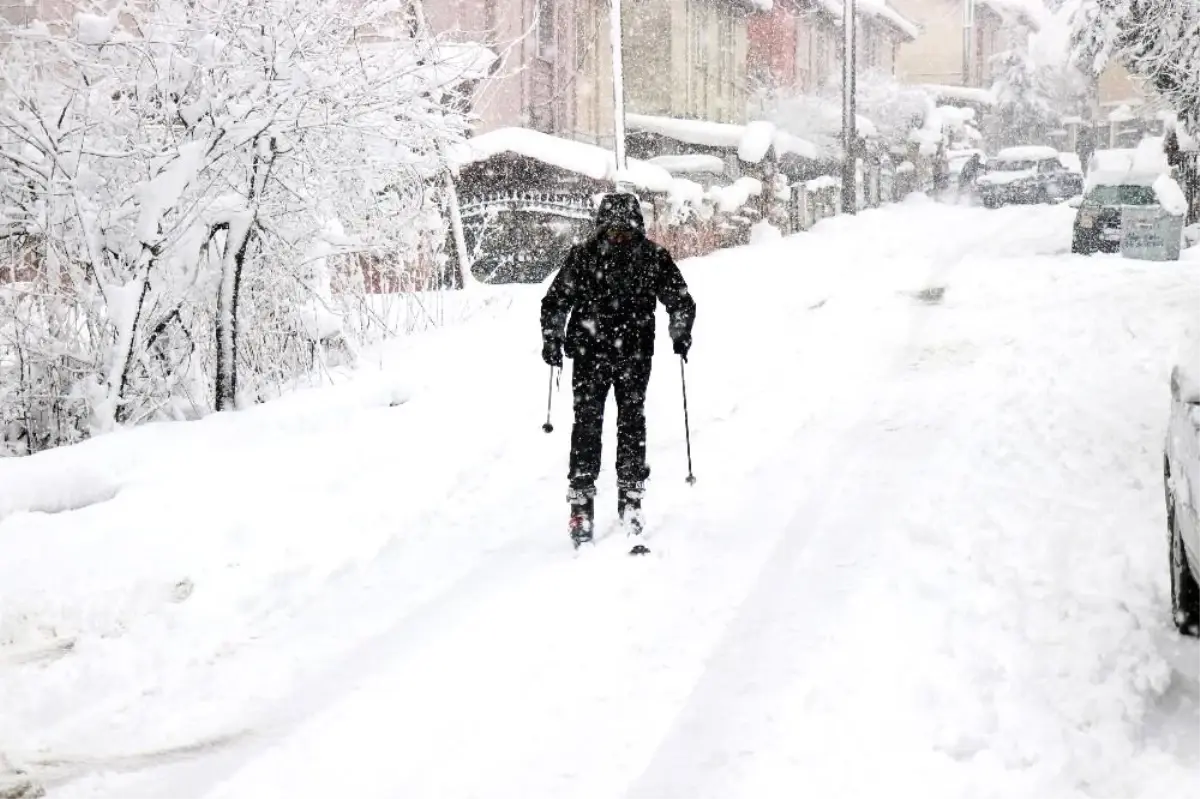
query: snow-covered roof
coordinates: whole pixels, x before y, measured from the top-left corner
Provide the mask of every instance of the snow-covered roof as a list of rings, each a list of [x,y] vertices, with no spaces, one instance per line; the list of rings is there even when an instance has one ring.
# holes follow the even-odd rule
[[[1017,22],[1036,32],[1042,28],[1042,21],[1047,12],[1040,0],[979,0],[980,4],[990,9],[1003,18]]]
[[[1134,149],[1097,150],[1090,160],[1086,186],[1088,190],[1097,185],[1128,185],[1155,186],[1160,177],[1169,175],[1169,166],[1163,150],[1161,137],[1146,138]],[[1164,195],[1170,200],[1170,187],[1163,186]]]
[[[1059,157],[1059,151],[1054,147],[1038,145],[1029,145],[1006,148],[999,151],[996,158],[1004,160],[1040,160]]]
[[[725,169],[725,164],[723,160],[716,156],[704,154],[682,154],[678,155],[663,155],[647,159],[647,163],[664,168],[673,175],[702,173],[719,174],[723,173]]]
[[[859,15],[872,17],[882,20],[903,34],[910,41],[916,38],[920,32],[920,28],[888,3],[887,0],[856,0],[856,9]],[[836,20],[840,21],[844,14],[844,0],[817,0],[817,6]]]
[[[481,134],[449,148],[446,156],[455,171],[468,164],[479,162],[505,152],[514,153],[601,181],[615,181],[618,176],[612,151],[591,144],[560,138],[530,129],[509,127]],[[627,159],[627,169],[619,176],[638,188],[659,192],[670,191],[673,179],[664,168],[636,159]]]
[[[695,120],[628,113],[624,117],[628,128],[652,133],[696,145],[726,148],[738,148],[745,130],[744,126],[703,120]]]
[[[759,163],[772,148],[777,156],[793,154],[805,158],[816,160],[819,155],[816,146],[807,140],[779,130],[770,122],[758,121],[745,125],[637,114],[626,114],[626,123],[629,128],[656,134],[694,145],[733,149],[738,152],[739,159],[748,163]]]
[[[932,94],[940,100],[968,102],[990,107],[995,104],[995,98],[990,90],[981,88],[938,84],[923,84],[921,88]]]

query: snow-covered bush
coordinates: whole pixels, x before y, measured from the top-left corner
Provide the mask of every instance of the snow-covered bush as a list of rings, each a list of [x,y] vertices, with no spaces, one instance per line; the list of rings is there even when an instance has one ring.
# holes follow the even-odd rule
[[[443,168],[439,144],[462,137],[465,120],[450,108],[457,77],[439,66],[434,45],[397,26],[395,2],[323,0],[142,0],[76,14],[73,20],[20,28],[0,20],[0,234],[20,268],[0,271],[0,424],[11,451],[30,451],[75,440],[118,423],[191,416],[262,397],[335,350],[350,358],[365,329],[350,311],[363,289],[358,255],[411,261],[442,228],[428,185]]]

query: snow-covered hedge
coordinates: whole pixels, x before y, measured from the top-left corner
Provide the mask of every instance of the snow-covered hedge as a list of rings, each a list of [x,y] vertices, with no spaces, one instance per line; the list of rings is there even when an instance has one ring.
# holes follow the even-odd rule
[[[443,69],[430,42],[393,29],[395,4],[370,0],[349,4],[326,0],[143,0],[103,16],[78,13],[72,25],[16,27],[0,19],[5,50],[0,73],[0,233],[10,252],[20,251],[22,269],[0,298],[0,455],[70,442],[120,423],[198,415],[261,397],[335,350],[348,357],[366,331],[348,311],[346,299],[362,293],[361,272],[350,268],[352,253],[372,253],[385,260],[412,260],[444,228],[426,182],[444,169],[439,145],[460,138],[464,124],[448,94],[470,65]]]

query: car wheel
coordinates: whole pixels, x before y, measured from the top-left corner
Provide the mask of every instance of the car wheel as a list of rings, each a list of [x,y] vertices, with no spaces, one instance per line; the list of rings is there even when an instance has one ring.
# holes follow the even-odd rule
[[[1176,627],[1181,634],[1200,637],[1200,586],[1191,571],[1187,559],[1175,509],[1175,502],[1168,483],[1166,490],[1167,517],[1169,536],[1169,565],[1170,569],[1172,617]]]
[[[985,208],[992,209],[997,208],[999,204],[995,198],[989,197],[984,197],[982,201]]]
[[[1071,252],[1077,254],[1088,255],[1092,254],[1097,250],[1085,243],[1079,238],[1073,236]]]

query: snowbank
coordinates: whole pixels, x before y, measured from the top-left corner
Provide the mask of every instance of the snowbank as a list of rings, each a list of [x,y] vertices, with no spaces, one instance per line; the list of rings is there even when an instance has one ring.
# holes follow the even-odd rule
[[[750,237],[750,244],[755,245],[763,244],[775,241],[781,240],[783,236],[781,231],[767,220],[760,220],[751,226]]]
[[[1182,216],[1187,213],[1188,207],[1186,196],[1176,181],[1168,175],[1160,174],[1154,181],[1152,185],[1159,204],[1170,214],[1176,216]]]

